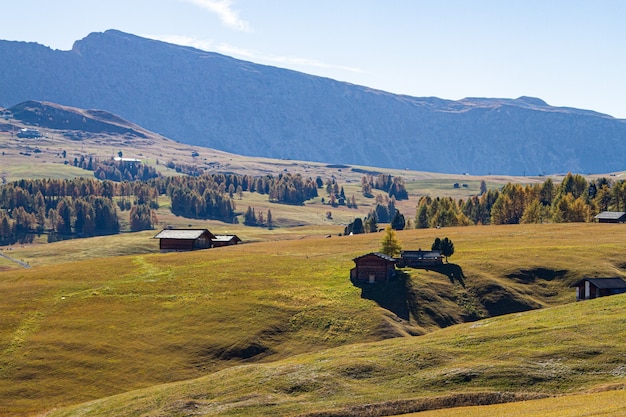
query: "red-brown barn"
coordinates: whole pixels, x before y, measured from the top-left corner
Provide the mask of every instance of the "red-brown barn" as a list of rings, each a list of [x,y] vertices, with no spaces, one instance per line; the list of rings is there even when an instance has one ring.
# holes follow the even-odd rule
[[[207,249],[212,247],[212,241],[215,237],[208,229],[164,229],[155,236],[156,239],[160,239],[160,249],[162,252],[175,251],[189,251],[203,249]]]
[[[350,279],[356,282],[364,282],[371,283],[386,282],[392,279],[396,275],[396,271],[395,267],[396,261],[395,259],[379,252],[374,252],[353,259],[356,265],[350,272]]]
[[[578,281],[571,286],[576,288],[576,300],[594,299],[599,297],[623,293],[626,293],[626,282],[617,276],[616,278],[585,278]]]

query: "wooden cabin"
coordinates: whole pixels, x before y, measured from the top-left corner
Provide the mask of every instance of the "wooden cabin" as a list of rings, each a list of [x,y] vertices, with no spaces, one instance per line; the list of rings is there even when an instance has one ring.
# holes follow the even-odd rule
[[[161,252],[178,251],[190,251],[194,250],[207,249],[213,246],[212,241],[215,237],[208,229],[164,229],[155,236],[153,237],[160,240],[159,245]]]
[[[213,247],[220,247],[234,245],[241,243],[241,239],[238,236],[234,235],[215,235],[215,236],[212,240]]]
[[[576,288],[576,299],[577,301],[596,298],[606,296],[623,293],[626,293],[626,282],[621,278],[618,277],[614,278],[585,278],[578,281],[571,286],[572,287]]]
[[[420,249],[418,250],[412,250],[402,251],[399,259],[398,260],[398,266],[402,267],[423,268],[429,266],[441,265],[443,262],[443,257],[440,250],[425,251]]]
[[[593,218],[599,223],[626,223],[626,212],[619,212],[605,211],[600,213]]]
[[[353,259],[356,265],[350,272],[350,278],[356,283],[373,283],[387,282],[396,276],[396,271],[395,267],[396,261],[395,259],[379,252],[373,252]]]

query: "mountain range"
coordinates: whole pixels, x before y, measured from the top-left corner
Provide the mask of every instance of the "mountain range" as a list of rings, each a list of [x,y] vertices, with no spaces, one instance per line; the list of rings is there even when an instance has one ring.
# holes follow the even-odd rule
[[[8,107],[30,100],[47,101],[85,109],[106,110],[145,128],[181,142],[244,155],[453,173],[528,175],[565,172],[598,173],[625,170],[626,121],[588,110],[550,106],[539,98],[468,98],[457,101],[400,95],[284,69],[247,62],[219,54],[148,39],[114,30],[93,33],[75,43],[70,51],[55,50],[36,43],[0,41],[0,107]]]

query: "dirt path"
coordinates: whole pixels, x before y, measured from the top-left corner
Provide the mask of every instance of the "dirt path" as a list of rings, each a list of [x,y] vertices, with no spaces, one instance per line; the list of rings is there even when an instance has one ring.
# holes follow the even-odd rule
[[[24,262],[10,257],[6,255],[0,251],[0,257],[4,258],[12,262],[16,263],[26,269],[31,268],[31,266],[27,263]]]

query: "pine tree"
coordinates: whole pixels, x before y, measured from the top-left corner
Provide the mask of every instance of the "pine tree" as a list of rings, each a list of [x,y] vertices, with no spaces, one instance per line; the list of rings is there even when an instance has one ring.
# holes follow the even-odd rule
[[[487,186],[485,181],[483,180],[481,180],[480,187],[480,195],[482,195],[486,193],[487,191]]]
[[[452,256],[455,250],[453,242],[449,238],[445,237],[443,240],[437,237],[433,243],[431,250],[439,250],[444,257],[446,258],[446,262],[448,262],[448,257]]]
[[[384,254],[392,257],[400,254],[402,249],[399,241],[397,237],[394,229],[389,224],[385,229],[385,234],[381,242],[381,247],[380,251]]]
[[[419,206],[416,216],[415,221],[415,228],[417,229],[424,228],[428,228],[429,226],[428,215],[428,210],[427,206],[424,204]]]
[[[406,225],[405,217],[396,209],[393,217],[391,221],[391,227],[395,230],[404,230]]]
[[[352,224],[351,232],[354,234],[360,234],[364,233],[364,231],[363,222],[361,218],[356,218]]]
[[[268,228],[272,229],[273,227],[273,221],[272,214],[270,209],[268,209],[267,214],[267,224]]]

